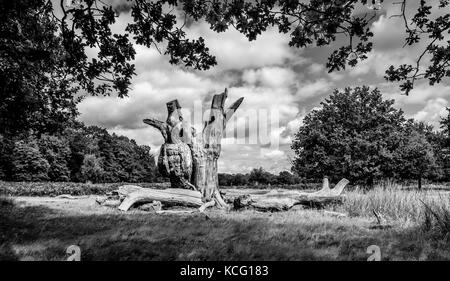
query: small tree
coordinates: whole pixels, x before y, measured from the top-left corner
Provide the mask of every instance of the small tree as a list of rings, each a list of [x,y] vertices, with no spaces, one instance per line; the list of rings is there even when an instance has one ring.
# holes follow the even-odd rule
[[[441,135],[442,133],[442,140],[440,144],[440,153],[438,154],[443,170],[443,176],[445,180],[449,180],[450,178],[450,108],[447,108],[447,116],[443,117],[440,122],[440,127],[442,130]]]
[[[103,176],[104,171],[103,171],[101,163],[99,159],[94,155],[90,154],[85,156],[83,162],[83,164],[81,168],[81,173],[84,179],[88,181],[95,182],[100,182]]]
[[[409,128],[406,133],[401,145],[397,150],[399,161],[400,159],[401,164],[398,168],[399,175],[407,179],[417,179],[418,183],[418,189],[421,189],[422,185],[422,179],[429,176],[437,169],[436,162],[432,145],[427,141],[426,137],[422,132]]]
[[[261,167],[260,168],[256,168],[251,171],[249,177],[249,182],[252,182],[258,184],[271,184],[273,183],[275,179],[274,175],[273,175],[265,170]]]
[[[300,178],[294,174],[291,173],[287,171],[281,171],[277,177],[277,183],[280,184],[284,184],[289,185],[296,184],[300,182]]]
[[[135,151],[136,157],[135,161],[138,163],[138,167],[137,174],[138,174],[137,181],[140,182],[151,182],[155,179],[156,175],[156,168],[154,156],[151,153],[151,148],[145,145],[139,146],[135,145]]]
[[[41,153],[38,146],[37,142],[32,139],[30,140],[23,140],[15,142],[14,149],[13,149],[11,165],[12,165],[12,179],[16,181],[39,181],[48,180],[48,171],[50,167],[48,162]]]
[[[47,160],[50,166],[48,173],[49,179],[52,181],[69,181],[70,177],[70,173],[67,160],[69,159],[70,155],[70,150],[67,140],[62,136],[55,136],[43,135],[39,141],[40,150],[45,159]]]
[[[249,175],[247,174],[243,174],[239,173],[234,175],[233,184],[233,185],[240,186],[244,186],[248,185],[249,181]]]
[[[94,154],[99,151],[96,142],[97,142],[92,132],[87,132],[87,128],[82,123],[77,123],[75,128],[70,128],[65,131],[65,135],[69,143],[70,150],[70,154],[68,162],[68,166],[70,171],[70,175],[71,181],[78,182],[84,181],[83,175],[81,170],[83,165],[85,155]]]

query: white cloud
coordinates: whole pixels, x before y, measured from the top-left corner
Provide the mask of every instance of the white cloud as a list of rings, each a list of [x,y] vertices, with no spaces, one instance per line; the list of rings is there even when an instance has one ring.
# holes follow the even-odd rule
[[[296,98],[301,101],[314,96],[319,96],[325,93],[327,94],[331,94],[330,91],[333,85],[333,83],[323,78],[319,79],[311,82],[312,81],[299,82],[298,89],[298,91],[296,95]]]
[[[403,19],[398,17],[390,17],[393,15],[381,15],[376,21],[372,23],[371,30],[374,34],[373,40],[375,49],[380,50],[402,48],[403,44],[403,40],[399,40],[405,38],[405,33],[404,28],[393,28],[393,26],[403,26]]]
[[[317,63],[311,63],[308,68],[309,73],[314,74],[318,74],[322,73],[325,69],[324,65]]]
[[[284,156],[285,154],[285,152],[278,149],[270,150],[265,150],[265,149],[261,151],[263,157],[268,158],[279,158]]]
[[[446,107],[447,105],[448,107],[448,101],[444,99],[440,98],[435,98],[437,99],[428,100],[424,108],[423,108],[414,115],[414,119],[420,121],[424,121],[432,125],[436,128],[439,128],[439,121],[447,114]]]
[[[297,76],[295,72],[288,68],[276,67],[265,67],[258,69],[248,69],[243,72],[242,78],[244,82],[250,85],[259,85],[263,87],[277,88],[282,87],[288,87],[294,84]]]
[[[188,36],[194,38],[203,37],[212,54],[216,56],[218,64],[212,71],[220,71],[234,69],[257,68],[267,66],[280,65],[284,64],[287,60],[294,59],[297,52],[288,46],[289,39],[288,35],[280,34],[276,28],[270,28],[255,40],[250,42],[246,37],[234,29],[231,28],[224,32],[219,34],[209,29],[208,23],[203,23],[195,24],[187,31]]]
[[[397,103],[401,106],[416,105],[422,105],[426,104],[430,100],[440,98],[447,100],[450,98],[450,86],[443,84],[437,84],[431,87],[425,80],[421,83],[417,83],[411,91],[408,96],[402,94],[395,84],[390,84],[389,87],[391,90],[382,91],[387,98],[395,99]]]

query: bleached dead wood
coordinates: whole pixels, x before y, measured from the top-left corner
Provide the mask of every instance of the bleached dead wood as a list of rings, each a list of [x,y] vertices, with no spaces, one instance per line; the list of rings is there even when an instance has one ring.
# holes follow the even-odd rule
[[[200,192],[192,190],[184,189],[172,189],[158,190],[154,189],[140,188],[142,189],[129,193],[127,196],[122,202],[119,207],[119,210],[126,211],[135,204],[140,203],[149,203],[155,201],[160,201],[163,205],[168,203],[169,204],[200,208],[203,204]]]
[[[212,201],[207,202],[200,207],[199,210],[200,212],[204,212],[206,209],[206,208],[214,206],[216,202],[214,200],[210,200]]]
[[[190,214],[196,212],[192,210],[162,210],[160,211],[156,211],[157,214]]]
[[[290,209],[295,205],[306,205],[312,207],[320,207],[332,203],[338,203],[342,202],[342,192],[349,181],[343,178],[333,189],[329,189],[328,180],[324,178],[323,188],[315,192],[310,192],[291,190],[274,190],[268,191],[260,190],[232,189],[226,190],[224,197],[227,202],[233,203],[234,209],[251,208],[262,211],[281,211]],[[175,188],[163,189],[164,190],[151,189],[128,185],[119,187],[117,193],[125,198],[119,206],[119,210],[126,211],[136,204],[149,203],[155,201],[159,201],[164,205],[177,205],[198,208],[201,213],[207,208],[217,204],[217,200],[211,200],[206,203],[202,201],[202,195],[199,191]]]
[[[118,188],[117,192],[120,198],[124,199],[127,196],[131,193],[142,189],[142,187],[134,185],[123,185]]]
[[[89,195],[73,196],[69,194],[64,194],[56,196],[56,198],[65,199],[74,199],[72,200],[80,199],[89,198]]]
[[[338,203],[342,202],[342,191],[349,182],[347,179],[343,179],[331,190],[328,185],[328,180],[324,181],[323,188],[316,192],[309,192],[278,190],[273,190],[265,193],[258,191],[252,193],[245,190],[239,190],[227,191],[225,198],[233,203],[235,209],[246,208],[254,208],[263,211],[278,211],[287,210],[298,204],[311,206],[312,207],[320,207],[332,203]]]

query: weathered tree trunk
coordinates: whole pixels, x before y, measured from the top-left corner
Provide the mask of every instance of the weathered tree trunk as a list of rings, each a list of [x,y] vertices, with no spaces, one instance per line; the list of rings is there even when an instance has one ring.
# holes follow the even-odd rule
[[[227,122],[242,102],[243,98],[238,99],[225,113],[224,107],[227,96],[227,92],[226,88],[224,93],[218,95],[214,95],[211,106],[210,117],[204,127],[201,140],[196,142],[197,147],[192,150],[198,152],[193,154],[195,164],[194,173],[195,181],[202,195],[205,202],[215,200],[218,207],[223,208],[227,207],[219,191],[218,182],[218,167],[217,162],[221,152],[221,142],[226,126]]]
[[[226,208],[227,204],[223,200],[218,187],[218,172],[217,161],[220,155],[221,149],[221,140],[226,127],[227,122],[242,102],[243,98],[238,99],[226,112],[224,106],[227,95],[227,91],[225,88],[225,92],[214,96],[212,101],[210,117],[204,126],[201,136],[197,136],[194,129],[188,123],[184,121],[181,112],[181,108],[177,100],[167,103],[168,117],[166,122],[153,119],[145,119],[144,123],[148,124],[158,129],[163,136],[165,143],[161,146],[160,155],[158,159],[158,167],[162,175],[169,177],[173,188],[185,188],[197,190],[201,193],[203,202],[215,201],[215,205],[221,208]]]

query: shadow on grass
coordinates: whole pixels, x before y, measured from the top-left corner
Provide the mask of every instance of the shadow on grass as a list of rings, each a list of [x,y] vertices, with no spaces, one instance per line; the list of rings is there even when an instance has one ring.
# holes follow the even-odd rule
[[[78,245],[81,249],[81,260],[313,260],[366,260],[368,255],[365,251],[369,245],[375,244],[387,250],[386,259],[408,259],[408,255],[419,256],[428,245],[418,243],[413,229],[400,232],[387,232],[373,231],[366,228],[347,224],[333,223],[323,223],[307,220],[297,223],[292,219],[282,222],[276,221],[287,214],[250,214],[242,213],[212,214],[161,215],[142,213],[126,213],[114,212],[97,215],[71,215],[42,206],[22,206],[10,200],[2,199],[0,203],[0,260],[19,260],[29,256],[36,260],[63,260],[67,259],[66,248],[70,245]]]
[[[64,260],[68,257],[65,252],[66,248],[71,245],[78,245],[81,249],[82,260],[206,260],[223,259],[224,254],[233,257],[241,251],[246,249],[236,250],[232,242],[239,238],[245,240],[250,239],[254,229],[261,224],[260,219],[250,222],[234,224],[230,221],[218,220],[213,221],[201,213],[195,216],[175,215],[131,214],[114,213],[98,215],[80,215],[72,216],[44,206],[23,206],[11,200],[2,198],[0,202],[0,260],[18,260],[30,257],[35,260]],[[226,232],[216,230],[221,226],[226,226]]]

